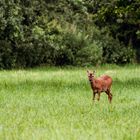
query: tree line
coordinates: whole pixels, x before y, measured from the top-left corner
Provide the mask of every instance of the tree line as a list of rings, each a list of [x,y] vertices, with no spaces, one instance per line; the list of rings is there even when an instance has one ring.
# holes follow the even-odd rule
[[[1,0],[0,3],[0,68],[5,69],[19,67],[31,67],[39,65],[52,65],[61,66],[66,65],[81,66],[96,65],[106,63],[124,64],[137,62],[140,55],[140,50],[138,45],[140,44],[140,4],[139,0],[101,0],[97,1],[91,0],[32,0],[34,1],[26,0]]]

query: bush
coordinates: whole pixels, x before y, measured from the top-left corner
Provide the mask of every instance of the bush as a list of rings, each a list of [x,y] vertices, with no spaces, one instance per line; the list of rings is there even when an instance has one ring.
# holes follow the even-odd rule
[[[107,35],[106,35],[101,42],[101,43],[103,47],[103,62],[106,63],[113,63],[120,64],[131,63],[135,60],[135,56],[136,56],[135,52],[132,48],[131,46],[126,47],[123,43],[120,43],[118,39],[115,39]]]
[[[136,54],[135,51],[132,46],[131,41],[128,46],[126,46],[116,38],[115,40],[112,36],[109,35],[109,30],[107,28],[99,29],[95,26],[91,27],[93,28],[89,27],[88,31],[90,34],[90,39],[91,37],[90,41],[91,40],[98,42],[98,44],[103,50],[102,56],[103,60],[102,58],[102,63],[110,63],[121,64],[132,63],[134,62],[136,58]]]
[[[98,43],[94,42],[92,44],[88,44],[90,45],[83,48],[78,51],[76,56],[75,63],[77,65],[84,66],[97,65],[101,63],[102,63],[102,47],[96,44]]]
[[[74,55],[71,49],[66,49],[66,47],[60,50],[59,51],[56,56],[55,59],[54,63],[55,63],[56,66],[73,65],[74,63]]]
[[[46,63],[47,64],[52,64],[53,57],[52,56],[53,52],[53,48],[50,47],[48,43],[43,41],[44,40],[33,40],[30,42],[20,44],[16,49],[17,51],[17,56],[16,63],[17,67],[32,67]]]
[[[122,41],[127,42],[131,39],[133,44],[136,40],[136,33],[138,37],[140,34],[138,30],[129,26],[130,30],[134,30],[132,36],[128,34],[132,33],[127,31],[129,29],[120,26],[110,25],[110,24],[106,26],[108,30],[104,29],[100,29],[95,26],[96,21],[94,19],[101,21],[106,19],[105,14],[102,8],[102,1],[99,10],[96,6],[98,2],[92,3],[92,6],[90,2],[80,0],[76,1],[74,0],[62,1],[54,0],[56,1],[49,0],[45,1],[45,0],[30,2],[32,1],[20,1],[18,2],[11,0],[8,1],[2,0],[1,7],[0,26],[1,24],[0,33],[0,68],[27,67],[32,67],[38,65],[44,64],[55,65],[79,65],[83,66],[88,65],[94,65],[102,63],[115,63],[119,64],[132,62],[135,58],[135,53],[130,44],[129,47],[125,46],[116,39],[112,38],[118,35],[122,35]],[[125,34],[118,34],[117,30],[119,29],[126,30]],[[108,35],[111,32],[109,28],[110,26],[112,29],[112,36]],[[102,23],[100,27],[105,27]]]
[[[127,47],[125,46],[116,39],[108,35],[108,32],[106,32],[106,29],[102,30],[100,30],[94,26],[92,28],[91,26],[85,30],[80,30],[75,26],[73,24],[71,28],[65,29],[64,30],[61,34],[61,35],[58,35],[59,39],[59,41],[57,40],[53,40],[54,45],[55,44],[54,48],[56,49],[57,47],[57,52],[55,49],[53,56],[55,56],[53,60],[55,60],[52,62],[56,65],[76,65],[80,66],[97,65],[103,63],[110,63],[123,64],[133,62],[135,59],[135,53],[131,46]]]
[[[34,34],[26,41],[17,42],[13,44],[9,41],[0,40],[0,45],[0,68],[4,68],[23,67],[32,67],[38,65],[45,64],[61,66],[66,65],[82,66],[97,65],[103,63],[110,63],[123,64],[133,62],[135,59],[135,53],[131,46],[131,44],[130,43],[128,47],[126,47],[116,39],[113,39],[115,38],[109,36],[106,32],[102,31],[95,27],[90,28],[86,30],[83,30],[75,28],[73,30],[68,29],[70,30],[63,28],[65,29],[60,32],[54,33],[50,35],[43,32],[40,37],[40,31],[37,35],[33,36]]]
[[[85,32],[81,32],[81,31],[77,29],[75,30],[70,32],[68,29],[68,32],[64,32],[61,42],[63,44],[58,44],[61,46],[61,50],[60,48],[59,51],[55,60],[56,61],[56,65],[76,65],[81,66],[94,65],[98,64],[102,62],[102,47],[101,47],[99,42],[98,44],[93,40],[89,39]]]
[[[0,41],[0,68],[3,69],[1,68],[6,69],[4,68],[8,69],[15,66],[15,61],[16,53],[13,52],[13,49],[11,43],[9,41],[1,40]]]

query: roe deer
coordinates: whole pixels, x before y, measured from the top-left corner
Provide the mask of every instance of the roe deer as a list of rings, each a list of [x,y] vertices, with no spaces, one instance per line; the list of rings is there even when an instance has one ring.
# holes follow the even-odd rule
[[[91,72],[87,70],[88,78],[90,82],[92,90],[93,90],[93,101],[95,98],[95,94],[98,94],[98,101],[100,100],[100,96],[101,92],[105,92],[108,96],[108,99],[111,104],[112,98],[113,94],[112,96],[110,89],[112,84],[112,78],[110,76],[106,75],[101,76],[97,78],[95,78],[95,71],[93,72]]]

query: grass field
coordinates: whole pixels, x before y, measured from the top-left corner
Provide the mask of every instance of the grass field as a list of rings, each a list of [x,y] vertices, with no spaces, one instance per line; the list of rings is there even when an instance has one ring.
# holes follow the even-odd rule
[[[112,89],[113,97],[112,105],[109,104],[108,99],[105,93],[101,94],[100,103],[96,100],[93,105],[92,98],[92,93],[86,73],[86,68],[47,68],[47,67],[24,70],[15,70],[7,71],[1,70],[0,73],[0,140],[140,140],[140,66],[125,66],[123,67],[106,65],[108,66],[104,66],[95,68],[98,76],[105,73],[113,77],[113,85]]]

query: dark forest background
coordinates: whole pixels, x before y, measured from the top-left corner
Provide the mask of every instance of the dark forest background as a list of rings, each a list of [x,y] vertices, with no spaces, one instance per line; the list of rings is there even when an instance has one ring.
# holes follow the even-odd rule
[[[1,0],[0,3],[0,68],[3,69],[29,67],[44,65],[50,65],[61,66],[65,65],[82,66],[98,65],[105,63],[113,63],[118,64],[135,63],[139,62],[140,54],[140,0]]]

